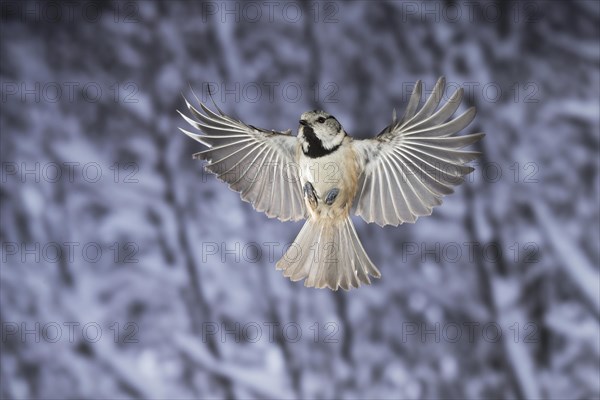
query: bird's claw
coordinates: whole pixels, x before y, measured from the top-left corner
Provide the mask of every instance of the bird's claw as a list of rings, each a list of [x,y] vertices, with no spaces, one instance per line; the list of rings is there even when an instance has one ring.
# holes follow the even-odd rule
[[[306,198],[313,209],[316,209],[318,202],[317,196],[315,191],[314,188],[310,182],[306,182],[304,185],[303,190],[305,198]]]
[[[325,201],[326,204],[330,206],[333,204],[337,197],[339,193],[339,189],[337,188],[332,188],[327,194]]]

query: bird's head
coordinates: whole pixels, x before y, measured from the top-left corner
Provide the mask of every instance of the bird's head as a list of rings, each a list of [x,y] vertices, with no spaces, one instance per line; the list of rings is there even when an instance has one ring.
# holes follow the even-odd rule
[[[313,110],[302,114],[300,120],[299,137],[302,142],[303,149],[306,154],[312,147],[312,151],[316,151],[319,148],[325,151],[331,150],[341,145],[346,133],[335,117],[321,110]]]

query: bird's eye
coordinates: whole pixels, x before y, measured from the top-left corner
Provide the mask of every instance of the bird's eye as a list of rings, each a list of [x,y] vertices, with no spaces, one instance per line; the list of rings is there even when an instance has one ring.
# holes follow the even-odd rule
[[[325,122],[325,118],[323,117],[319,117],[317,120],[318,123],[323,123]]]

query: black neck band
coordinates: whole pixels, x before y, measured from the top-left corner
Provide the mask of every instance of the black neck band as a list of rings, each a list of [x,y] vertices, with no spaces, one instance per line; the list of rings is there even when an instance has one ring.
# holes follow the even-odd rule
[[[303,146],[303,152],[307,157],[312,158],[319,158],[325,156],[334,152],[340,147],[342,143],[339,144],[330,149],[327,149],[323,147],[321,140],[317,138],[311,127],[305,126],[303,129],[304,136],[309,148],[305,150]]]

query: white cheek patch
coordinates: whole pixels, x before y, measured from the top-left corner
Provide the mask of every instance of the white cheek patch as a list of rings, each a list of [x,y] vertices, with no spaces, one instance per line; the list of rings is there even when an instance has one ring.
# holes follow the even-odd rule
[[[341,144],[342,143],[344,139],[344,135],[342,131],[339,131],[335,136],[331,138],[327,138],[327,139],[322,141],[324,149],[330,149],[335,147]]]

